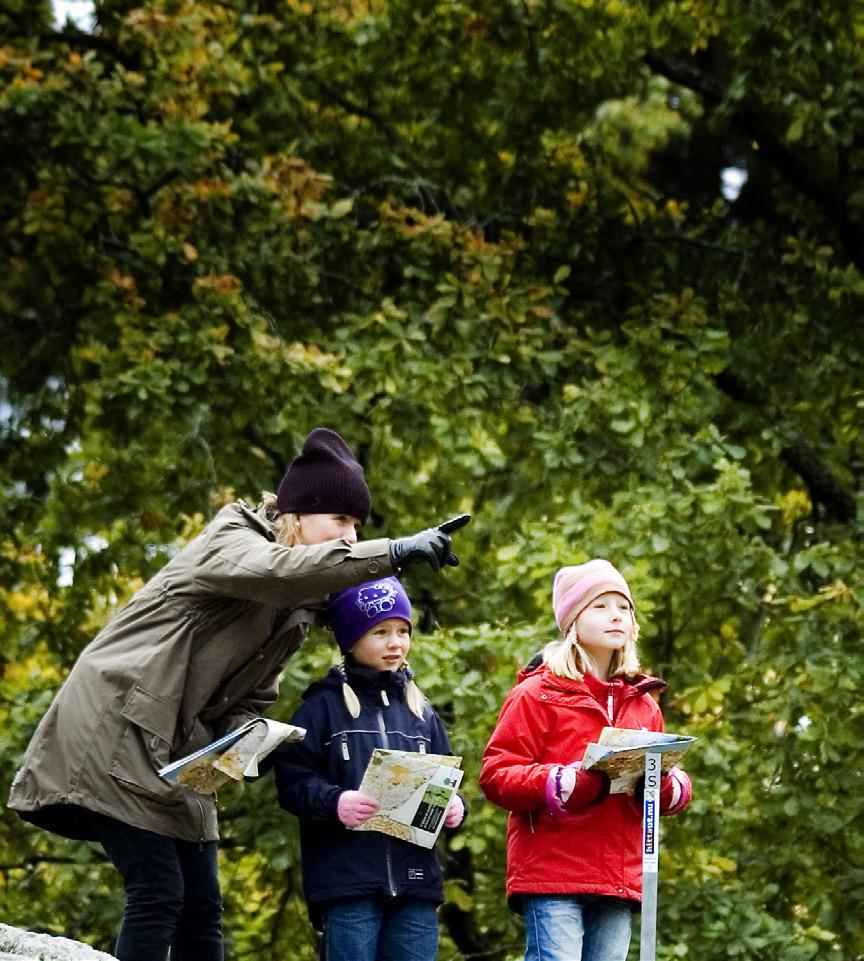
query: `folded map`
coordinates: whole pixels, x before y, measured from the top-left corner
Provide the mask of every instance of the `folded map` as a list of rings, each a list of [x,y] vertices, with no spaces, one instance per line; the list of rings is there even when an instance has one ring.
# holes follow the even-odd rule
[[[374,830],[428,848],[433,846],[440,832],[449,802],[462,780],[461,757],[438,755],[382,749],[375,749],[366,770],[359,790],[376,798],[381,805],[378,813],[354,830]]]
[[[691,736],[611,727],[604,727],[596,743],[588,744],[582,760],[583,769],[594,769],[603,771],[611,778],[610,793],[614,794],[632,791],[638,780],[645,772],[645,754],[650,751],[662,754],[662,770],[666,771],[678,764],[684,753],[697,738]]]
[[[283,741],[298,741],[305,736],[305,729],[266,718],[258,718],[249,721],[203,748],[158,770],[160,776],[202,794],[214,793],[219,787],[230,779],[242,781],[246,777],[258,776],[258,763]]]

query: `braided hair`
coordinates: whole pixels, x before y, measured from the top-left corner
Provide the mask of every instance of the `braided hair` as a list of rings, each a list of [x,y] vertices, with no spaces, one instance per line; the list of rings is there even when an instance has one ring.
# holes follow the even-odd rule
[[[415,716],[422,719],[427,700],[414,681],[414,673],[406,662],[398,669],[406,674],[406,702],[409,709]],[[346,661],[347,655],[344,654],[338,667],[342,684],[342,692],[346,707],[351,717],[356,718],[360,716],[361,706],[359,700],[348,679]]]

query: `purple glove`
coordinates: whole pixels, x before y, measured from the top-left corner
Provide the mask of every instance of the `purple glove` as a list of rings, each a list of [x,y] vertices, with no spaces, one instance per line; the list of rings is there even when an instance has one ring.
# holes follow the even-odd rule
[[[337,815],[342,824],[349,828],[356,827],[366,822],[378,811],[380,804],[374,797],[355,790],[348,790],[339,795],[337,806]]]
[[[459,795],[454,795],[451,800],[446,813],[444,821],[444,827],[451,829],[458,827],[461,823],[465,814],[465,808],[464,803]]]

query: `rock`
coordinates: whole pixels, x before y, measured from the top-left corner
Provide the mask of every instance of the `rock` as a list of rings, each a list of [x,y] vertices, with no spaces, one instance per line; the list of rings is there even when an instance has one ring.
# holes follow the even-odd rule
[[[113,956],[106,954],[74,940],[26,931],[0,923],[0,961],[21,961],[21,959],[32,959],[32,961],[116,961]]]

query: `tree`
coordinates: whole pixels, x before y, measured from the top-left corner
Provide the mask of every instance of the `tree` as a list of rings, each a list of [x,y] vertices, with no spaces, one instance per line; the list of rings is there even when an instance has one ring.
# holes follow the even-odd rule
[[[0,238],[8,269],[0,274],[3,528],[0,592],[5,613],[1,714],[7,782],[34,726],[79,650],[118,605],[225,501],[273,487],[304,432],[320,423],[336,426],[361,450],[375,498],[370,534],[397,534],[466,508],[476,515],[454,576],[408,582],[421,618],[414,659],[422,687],[444,714],[466,766],[471,819],[445,851],[450,873],[443,957],[517,957],[520,929],[503,904],[503,817],[476,790],[478,758],[517,667],[551,637],[550,578],[559,565],[607,555],[627,573],[638,601],[644,665],[668,679],[667,724],[701,736],[688,761],[698,792],[690,814],[667,829],[661,875],[662,957],[823,959],[862,956],[860,811],[861,519],[862,248],[860,30],[852,4],[778,3],[383,2],[100,2],[93,34],[50,26],[46,5],[0,13]],[[223,860],[232,956],[313,957],[300,891],[296,834],[264,781],[225,795]],[[119,914],[113,875],[93,851],[26,830],[8,812],[3,818],[3,916],[108,946]],[[278,712],[284,717],[330,656],[324,637],[290,663]],[[748,174],[737,200],[720,194],[720,173],[731,165]]]

